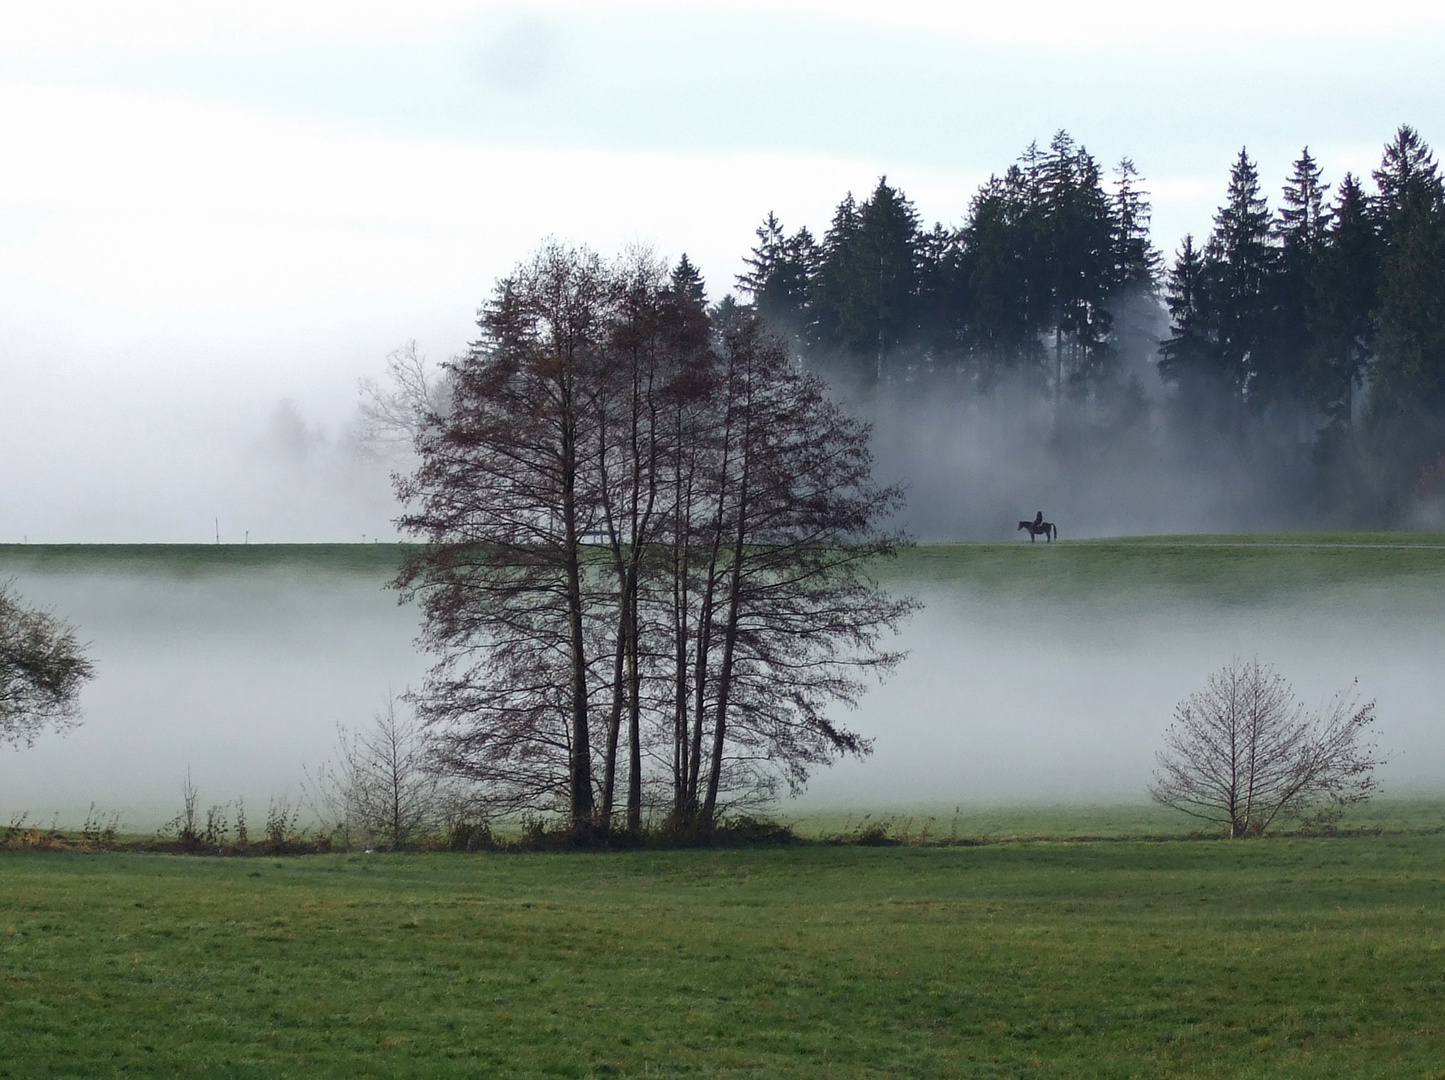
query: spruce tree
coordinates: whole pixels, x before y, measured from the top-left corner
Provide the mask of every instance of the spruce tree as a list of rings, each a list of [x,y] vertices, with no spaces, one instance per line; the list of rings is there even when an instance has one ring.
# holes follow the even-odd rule
[[[1325,198],[1329,186],[1322,181],[1320,168],[1306,146],[1297,160],[1283,190],[1282,202],[1274,224],[1278,255],[1274,276],[1275,327],[1269,353],[1273,365],[1261,374],[1269,376],[1269,385],[1258,387],[1260,393],[1274,399],[1293,397],[1309,399],[1310,365],[1316,351],[1310,319],[1317,279],[1317,265],[1326,242],[1329,213]]]
[[[1354,391],[1361,383],[1374,347],[1374,318],[1380,273],[1380,248],[1377,224],[1368,195],[1353,174],[1344,175],[1332,203],[1314,267],[1309,322],[1313,351],[1304,382],[1310,400],[1336,429],[1350,429],[1355,411]]]
[[[882,178],[868,200],[856,207],[850,195],[839,208],[824,245],[824,252],[817,274],[817,344],[837,350],[850,357],[865,382],[881,381],[887,359],[910,340],[920,241],[917,213],[904,195]]]
[[[959,234],[936,223],[932,230],[921,237],[918,250],[918,272],[914,321],[920,344],[934,373],[958,369],[966,352],[965,335],[973,308],[964,262]]]
[[[1378,190],[1375,207],[1383,240],[1387,245],[1391,243],[1398,216],[1403,212],[1409,193],[1422,187],[1428,189],[1439,182],[1436,164],[1433,155],[1417,131],[1408,125],[1401,125],[1392,141],[1386,145],[1380,167],[1372,173]]]
[[[1111,202],[1111,217],[1112,227],[1111,246],[1112,264],[1110,270],[1111,283],[1117,288],[1152,287],[1158,275],[1162,258],[1150,239],[1149,229],[1152,211],[1147,197],[1148,193],[1137,186],[1140,177],[1133,161],[1127,157],[1121,159],[1115,170],[1116,179]]]
[[[980,383],[985,387],[1007,371],[1030,374],[1042,358],[1038,346],[1040,304],[1036,254],[1036,184],[1020,165],[1014,164],[1001,177],[991,176],[971,201],[967,223],[961,232],[960,270],[973,306],[965,335],[975,356]]]
[[[756,231],[758,242],[744,260],[747,270],[736,278],[738,288],[751,299],[754,309],[781,333],[792,336],[800,332],[806,323],[810,281],[817,258],[816,244],[806,227],[789,236],[785,234],[781,223],[771,211]]]
[[[1377,457],[1387,465],[1388,496],[1395,507],[1403,507],[1424,472],[1445,454],[1445,189],[1428,148],[1411,129],[1402,127],[1375,176],[1380,186],[1381,224],[1386,244],[1378,304],[1378,346],[1368,411],[1371,439]]]
[[[830,354],[840,350],[852,331],[853,295],[856,290],[858,277],[856,236],[859,229],[859,215],[856,201],[850,191],[836,208],[829,228],[823,239],[810,289],[811,306],[806,338],[811,351],[832,361]]]
[[[1276,251],[1272,243],[1272,224],[1267,202],[1261,193],[1257,169],[1243,148],[1231,170],[1225,205],[1215,214],[1214,227],[1204,252],[1204,271],[1209,299],[1207,321],[1215,343],[1219,373],[1233,398],[1240,404],[1260,401],[1273,378],[1271,359],[1268,355],[1274,311],[1271,278],[1276,265]]]
[[[1084,148],[1077,146],[1066,132],[1060,131],[1053,139],[1041,165],[1038,253],[1043,264],[1039,269],[1048,284],[1054,345],[1054,395],[1057,404],[1067,384],[1080,389],[1103,374],[1112,317],[1106,302],[1112,285],[1116,224],[1097,164]]]
[[[1159,367],[1161,377],[1180,388],[1181,396],[1188,398],[1197,395],[1204,386],[1213,384],[1218,377],[1219,367],[1216,345],[1210,325],[1209,291],[1204,256],[1191,235],[1187,233],[1166,276],[1165,299],[1171,318],[1171,336],[1161,344]]]

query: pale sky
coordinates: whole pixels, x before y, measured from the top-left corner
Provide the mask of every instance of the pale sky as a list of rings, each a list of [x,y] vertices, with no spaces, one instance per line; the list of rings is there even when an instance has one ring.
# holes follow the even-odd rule
[[[714,297],[729,289],[757,224],[769,210],[820,234],[845,190],[864,195],[884,173],[913,199],[926,223],[959,224],[979,182],[1064,127],[1107,165],[1132,156],[1154,196],[1156,243],[1170,253],[1184,232],[1205,233],[1239,147],[1256,156],[1272,198],[1298,149],[1307,143],[1335,182],[1346,168],[1367,174],[1398,123],[1413,123],[1434,146],[1445,138],[1445,14],[1418,4],[1069,4],[777,3],[607,4],[341,3],[23,3],[0,2],[0,435],[0,541],[212,540],[217,517],[224,540],[341,540],[389,534],[390,503],[380,469],[355,461],[345,445],[358,376],[380,374],[385,353],[411,337],[436,358],[463,348],[490,283],[549,233],[609,252],[640,241],[674,257],[685,250],[706,272]]]

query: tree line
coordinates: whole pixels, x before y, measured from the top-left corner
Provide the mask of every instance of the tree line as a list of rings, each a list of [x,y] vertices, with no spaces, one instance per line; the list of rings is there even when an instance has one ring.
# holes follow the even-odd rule
[[[1242,150],[1231,170],[1227,196],[1203,245],[1186,236],[1164,283],[1172,330],[1162,347],[1161,374],[1178,388],[1200,423],[1216,431],[1237,429],[1252,420],[1284,424],[1304,420],[1327,497],[1371,520],[1395,519],[1408,500],[1445,492],[1445,261],[1445,189],[1432,153],[1415,130],[1399,128],[1372,174],[1373,190],[1347,172],[1331,198],[1320,168],[1306,148],[1294,163],[1277,212],[1270,213],[1253,160]]]
[[[1317,509],[1326,516],[1384,523],[1401,518],[1413,499],[1445,495],[1445,195],[1434,156],[1417,132],[1406,126],[1387,145],[1369,183],[1348,173],[1333,192],[1307,147],[1295,162],[1276,211],[1269,208],[1255,164],[1243,149],[1231,168],[1227,196],[1203,241],[1188,235],[1167,265],[1149,237],[1150,205],[1136,168],[1126,157],[1107,178],[1094,157],[1063,131],[981,186],[961,226],[924,229],[909,199],[883,177],[867,200],[843,199],[821,241],[804,228],[790,234],[772,213],[762,223],[737,285],[757,312],[785,333],[798,356],[839,384],[877,386],[942,379],[985,395],[1005,380],[1053,400],[1057,427],[1099,415],[1098,405],[1142,400],[1139,357],[1157,351],[1157,372],[1170,391],[1162,422],[1198,445],[1271,433],[1274,452],[1297,456],[1315,472]],[[1163,335],[1138,334],[1139,316],[1166,307],[1169,327]]]
[[[1150,208],[1132,161],[1122,160],[1109,182],[1094,158],[1063,131],[1044,150],[1033,144],[1002,176],[993,175],[972,200],[966,223],[952,230],[938,223],[925,233],[913,204],[884,177],[864,202],[845,196],[820,242],[805,227],[789,235],[773,213],[762,223],[737,285],[763,317],[786,331],[801,354],[816,365],[865,383],[885,382],[921,372],[965,374],[985,389],[1004,376],[1016,376],[1052,393],[1095,388],[1109,376],[1115,307],[1124,295],[1153,285],[1160,259],[1147,238]]]
[[[912,600],[889,597],[870,577],[868,563],[892,553],[901,540],[881,526],[901,503],[901,490],[873,483],[867,428],[833,403],[819,377],[799,368],[754,313],[729,304],[708,307],[701,278],[685,257],[671,269],[643,251],[613,262],[553,242],[500,281],[479,315],[480,338],[446,369],[444,405],[428,409],[416,437],[417,468],[397,482],[407,511],[398,524],[426,542],[407,558],[396,585],[422,605],[423,645],[440,657],[416,698],[443,772],[472,781],[498,811],[561,811],[579,836],[641,828],[645,814],[686,833],[707,833],[726,810],[803,783],[810,767],[869,745],[826,714],[828,704],[857,700],[866,676],[888,671],[901,658],[880,641],[913,608]]]

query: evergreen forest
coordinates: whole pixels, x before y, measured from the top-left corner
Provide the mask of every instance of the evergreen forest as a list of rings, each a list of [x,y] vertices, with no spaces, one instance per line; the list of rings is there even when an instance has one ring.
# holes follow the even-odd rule
[[[1273,523],[1383,527],[1438,525],[1445,509],[1445,189],[1433,152],[1414,129],[1402,125],[1388,143],[1370,177],[1327,178],[1307,147],[1300,152],[1274,205],[1262,187],[1256,163],[1244,149],[1229,167],[1227,194],[1206,237],[1186,236],[1170,260],[1151,242],[1149,192],[1131,159],[1106,171],[1084,147],[1062,131],[980,186],[961,225],[924,228],[914,204],[884,176],[866,199],[843,198],[822,238],[766,216],[737,285],[750,304],[790,343],[796,356],[856,402],[931,398],[962,404],[1010,400],[1058,460],[1104,459],[1121,447],[1134,464],[1150,456],[1245,478],[1267,477],[1262,505],[1287,508]]]

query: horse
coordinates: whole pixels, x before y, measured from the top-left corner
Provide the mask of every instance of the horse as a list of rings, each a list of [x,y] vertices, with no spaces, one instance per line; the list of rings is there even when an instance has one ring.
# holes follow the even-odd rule
[[[1057,527],[1052,523],[1044,521],[1039,522],[1024,520],[1018,522],[1018,531],[1027,531],[1029,535],[1031,544],[1035,539],[1037,535],[1046,535],[1046,542],[1050,542],[1057,537]]]

